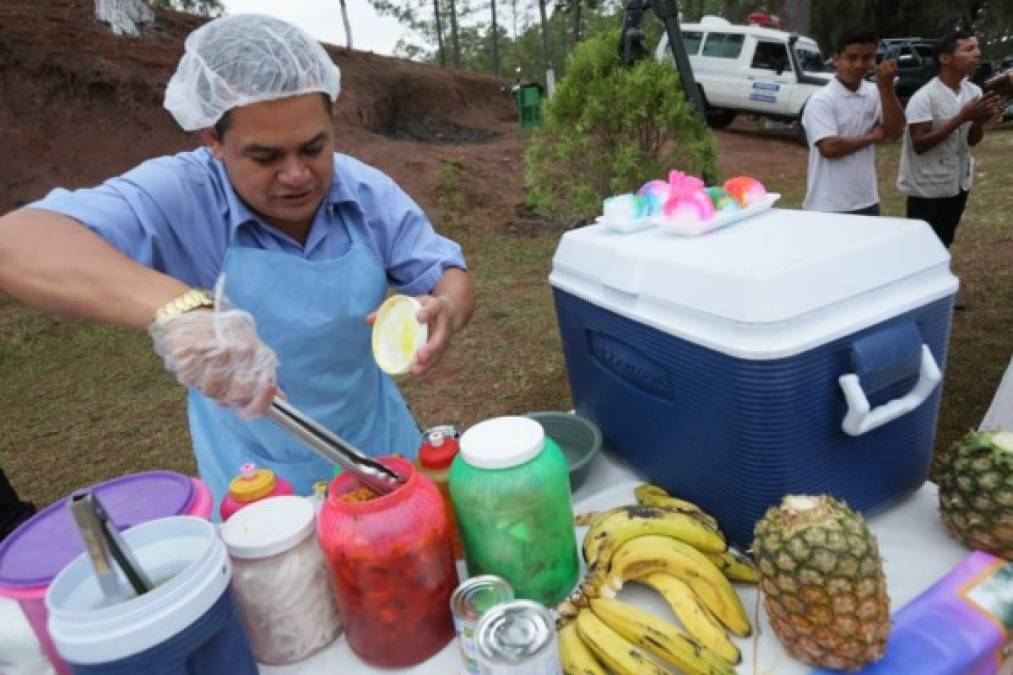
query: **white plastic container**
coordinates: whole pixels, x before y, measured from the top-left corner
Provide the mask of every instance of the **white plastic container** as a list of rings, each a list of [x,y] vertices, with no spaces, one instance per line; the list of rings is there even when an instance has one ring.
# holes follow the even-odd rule
[[[677,237],[656,228],[618,237],[600,225],[565,232],[554,257],[550,277],[574,406],[579,414],[598,423],[609,445],[653,481],[712,512],[734,544],[750,546],[754,521],[786,493],[829,493],[866,512],[915,491],[929,475],[953,301],[958,283],[949,268],[950,256],[925,222],[902,219],[773,209],[700,237]]]
[[[212,524],[194,516],[177,516],[145,522],[124,532],[122,537],[155,587],[144,595],[112,600],[105,598],[88,557],[83,553],[58,574],[45,595],[49,632],[58,651],[77,675],[123,675],[135,673],[192,673],[196,675],[216,675],[223,672],[252,675],[258,671],[229,586],[232,571],[226,551]],[[130,587],[120,571],[122,589]]]
[[[220,529],[234,567],[233,587],[257,660],[263,664],[282,665],[300,661],[330,644],[341,632],[341,623],[324,559],[315,537],[315,510],[311,501],[299,496],[280,496],[259,501],[237,512]]]

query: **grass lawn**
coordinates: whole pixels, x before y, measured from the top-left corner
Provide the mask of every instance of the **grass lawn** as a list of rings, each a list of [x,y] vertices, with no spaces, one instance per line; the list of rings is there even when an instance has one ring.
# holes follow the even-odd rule
[[[164,468],[194,472],[185,418],[184,393],[153,355],[147,335],[38,313],[0,296],[0,463],[23,497],[44,505],[87,483],[138,470]],[[470,327],[458,337],[434,376],[402,385],[412,408],[424,425],[453,422],[465,426],[494,415],[570,407],[569,393],[547,278],[550,262],[561,232],[556,230],[492,231],[469,224],[469,205],[452,179],[443,182],[438,206],[429,210],[443,231],[462,243],[477,282],[480,306]],[[1013,153],[1013,129],[992,132],[977,151],[978,176],[952,254],[968,311],[955,313],[936,450],[945,449],[981,420],[1013,351],[1013,235],[1010,157]],[[877,167],[886,215],[903,215],[903,200],[894,187],[899,145],[881,148]],[[799,207],[805,186],[805,162],[777,171],[785,196],[779,206]],[[738,166],[724,162],[722,172],[765,176],[764,167],[749,163]],[[757,139],[777,152],[780,141]]]

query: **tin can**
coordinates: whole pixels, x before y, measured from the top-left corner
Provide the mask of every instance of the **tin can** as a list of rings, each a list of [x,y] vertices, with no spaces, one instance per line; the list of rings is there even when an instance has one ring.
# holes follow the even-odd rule
[[[483,575],[470,578],[461,583],[451,595],[450,602],[456,631],[458,636],[464,668],[463,672],[472,675],[480,675],[474,637],[475,629],[480,618],[491,608],[514,599],[513,589],[507,581],[497,575]]]
[[[562,670],[556,636],[555,622],[548,609],[536,602],[528,600],[517,600],[494,607],[486,612],[479,621],[475,631],[475,645],[478,657],[480,675],[562,675]]]

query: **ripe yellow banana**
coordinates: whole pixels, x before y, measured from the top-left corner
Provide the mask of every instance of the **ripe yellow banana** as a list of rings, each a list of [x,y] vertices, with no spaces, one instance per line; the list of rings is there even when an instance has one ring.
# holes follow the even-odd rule
[[[687,675],[732,675],[736,672],[732,665],[664,619],[628,604],[613,600],[598,599],[591,601],[591,608],[595,615],[621,636],[674,666]]]
[[[560,657],[564,675],[606,675],[606,671],[601,666],[578,635],[576,623],[570,622],[560,629],[557,636],[559,645]]]
[[[662,596],[690,635],[699,642],[730,663],[737,664],[741,661],[741,652],[728,637],[724,627],[714,619],[706,608],[702,606],[690,586],[683,581],[667,573],[659,572],[637,577],[636,581],[652,588]]]
[[[719,553],[728,547],[722,534],[715,529],[702,523],[691,515],[663,507],[649,507],[636,504],[631,504],[601,513],[592,523],[580,546],[589,568],[601,557],[603,548],[607,550],[609,555],[625,541],[646,534],[666,534],[683,540],[702,550]]]
[[[716,565],[729,580],[756,584],[759,580],[758,571],[751,560],[731,550],[727,550],[721,553],[704,552],[707,558]]]
[[[650,656],[609,627],[588,609],[582,609],[576,618],[577,633],[590,650],[614,675],[669,675],[667,670],[652,660]]]
[[[613,597],[622,587],[625,581],[656,572],[667,572],[685,581],[708,610],[724,625],[736,635],[744,636],[749,634],[751,629],[747,615],[735,590],[721,572],[704,554],[687,544],[671,537],[648,535],[631,540],[622,546],[614,555],[607,583],[595,588],[581,588],[590,599],[598,596],[589,594],[597,589],[598,595]]]
[[[631,539],[650,534],[670,536],[685,542],[702,551],[718,554],[728,549],[724,538],[720,533],[686,514],[653,507],[635,505],[615,510],[597,522],[584,538],[583,547],[585,558],[589,567],[599,563],[607,567],[615,550]]]
[[[663,489],[657,486],[649,484],[642,484],[635,489],[635,497],[638,503],[647,506],[663,506],[693,515],[713,528],[718,529],[718,521],[697,505],[691,502],[671,496]]]

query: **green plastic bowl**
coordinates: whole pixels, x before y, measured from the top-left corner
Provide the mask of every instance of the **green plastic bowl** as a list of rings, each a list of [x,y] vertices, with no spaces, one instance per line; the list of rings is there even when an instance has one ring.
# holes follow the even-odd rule
[[[573,413],[549,411],[528,413],[527,416],[539,422],[545,431],[562,449],[568,462],[571,490],[577,489],[587,477],[594,457],[602,450],[603,438],[600,430],[594,422]]]

